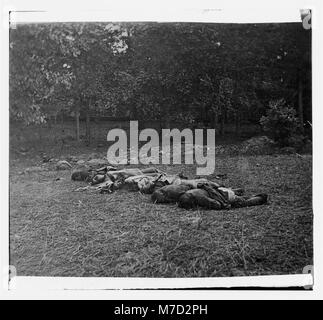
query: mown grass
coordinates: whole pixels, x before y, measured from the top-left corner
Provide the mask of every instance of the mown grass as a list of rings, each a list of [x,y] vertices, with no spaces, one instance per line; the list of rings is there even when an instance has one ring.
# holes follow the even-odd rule
[[[149,196],[135,192],[119,191],[112,194],[100,194],[93,192],[73,192],[76,188],[84,183],[70,181],[70,171],[57,171],[45,166],[42,172],[19,174],[23,169],[40,161],[39,157],[33,153],[29,155],[10,158],[10,264],[16,266],[18,275],[33,276],[97,276],[120,277],[186,277],[229,276],[301,273],[304,266],[313,264],[312,235],[312,157],[307,155],[218,156],[214,174],[227,173],[228,177],[224,182],[227,186],[244,187],[248,195],[263,192],[270,194],[269,205],[221,211],[193,210],[186,211],[174,205],[157,205],[152,203]],[[161,169],[171,173],[182,172],[190,177],[195,177],[195,166],[177,165],[161,166]],[[70,148],[66,153],[82,158],[89,154],[90,149]]]

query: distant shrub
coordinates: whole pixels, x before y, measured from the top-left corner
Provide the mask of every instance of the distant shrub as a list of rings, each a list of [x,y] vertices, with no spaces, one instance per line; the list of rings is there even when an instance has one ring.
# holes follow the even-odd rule
[[[266,116],[264,116],[260,119],[260,123],[265,131],[273,140],[277,142],[280,147],[284,147],[289,146],[297,148],[295,149],[300,149],[304,143],[304,136],[300,132],[300,127],[299,120],[296,116],[296,112],[295,109],[287,105],[284,99],[272,101],[269,104],[269,108],[267,111]]]
[[[272,154],[274,151],[276,146],[275,142],[266,136],[260,136],[256,137],[253,137],[249,139],[244,141],[241,145],[241,150],[239,151],[243,154],[252,154],[250,155],[257,154]]]

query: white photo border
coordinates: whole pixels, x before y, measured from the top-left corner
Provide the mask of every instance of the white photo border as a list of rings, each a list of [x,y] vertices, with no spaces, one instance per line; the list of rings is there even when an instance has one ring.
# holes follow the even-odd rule
[[[167,289],[173,288],[212,287],[228,288],[233,287],[284,287],[312,285],[314,280],[310,274],[296,275],[245,277],[167,279],[159,278],[81,278],[19,277],[12,279],[9,286],[8,270],[9,252],[9,180],[1,181],[1,256],[1,295],[6,299],[19,298],[67,298],[89,298],[89,293],[96,298],[123,299],[195,299],[247,299],[265,299],[269,298],[282,299],[288,298],[305,299],[322,298],[322,279],[323,253],[320,246],[323,242],[321,229],[323,225],[319,192],[322,179],[322,172],[319,168],[321,158],[320,141],[320,126],[319,122],[322,118],[322,112],[319,107],[323,105],[321,84],[323,83],[322,56],[323,23],[322,6],[320,0],[300,1],[271,1],[260,6],[258,1],[245,1],[241,3],[230,1],[212,1],[207,3],[202,1],[161,1],[159,6],[153,5],[147,1],[124,1],[122,6],[113,4],[113,1],[93,1],[89,2],[71,1],[54,1],[56,2],[14,0],[5,2],[2,9],[1,50],[2,65],[1,80],[1,124],[3,148],[1,161],[4,177],[9,177],[9,71],[9,39],[8,35],[9,19],[13,22],[33,22],[31,16],[42,22],[41,17],[47,21],[160,21],[231,22],[288,22],[300,20],[300,9],[312,9],[312,26],[313,128],[313,192],[315,281],[313,290],[305,291],[235,291],[207,291],[199,290],[191,291],[161,290],[148,291],[143,289],[162,288]],[[138,291],[125,289],[142,289]],[[76,2],[79,10],[75,10]],[[57,11],[57,7],[65,9]]]

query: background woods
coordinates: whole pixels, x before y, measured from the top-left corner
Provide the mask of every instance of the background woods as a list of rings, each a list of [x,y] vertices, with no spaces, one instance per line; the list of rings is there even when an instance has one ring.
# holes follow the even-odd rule
[[[311,110],[311,31],[304,29],[300,23],[276,24],[211,24],[171,23],[60,23],[20,25],[10,31],[10,119],[13,125],[47,127],[73,120],[73,139],[90,144],[95,130],[91,129],[101,119],[156,121],[160,127],[167,128],[180,124],[185,127],[215,128],[219,136],[232,132],[239,136],[243,127],[255,133],[267,128],[274,137],[276,119],[289,114],[277,115],[271,106],[279,104],[287,110],[294,109],[295,125],[292,133],[310,136]]]

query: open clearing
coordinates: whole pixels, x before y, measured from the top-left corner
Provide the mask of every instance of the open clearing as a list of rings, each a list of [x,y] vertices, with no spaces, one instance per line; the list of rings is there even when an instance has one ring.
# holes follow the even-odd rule
[[[18,275],[31,276],[96,276],[119,277],[186,277],[231,276],[301,273],[304,266],[312,264],[312,157],[308,155],[267,155],[263,156],[218,156],[216,164],[215,174],[227,173],[228,177],[224,182],[227,186],[244,187],[247,195],[262,192],[269,193],[269,204],[263,206],[219,211],[195,210],[186,211],[174,205],[156,205],[151,202],[150,196],[121,190],[111,194],[101,194],[94,192],[73,192],[78,187],[86,183],[70,181],[70,171],[44,170],[40,172],[18,174],[39,160],[35,156],[10,159],[10,264],[16,266]],[[159,165],[160,169],[172,173],[181,171],[189,177],[195,177],[195,166],[181,165]]]

